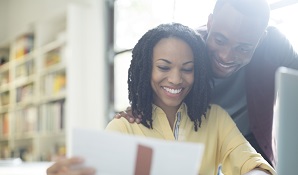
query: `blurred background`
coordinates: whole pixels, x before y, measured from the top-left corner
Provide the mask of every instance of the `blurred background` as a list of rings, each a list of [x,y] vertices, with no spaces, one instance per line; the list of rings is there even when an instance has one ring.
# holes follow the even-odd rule
[[[162,23],[173,22],[179,22],[194,28],[206,24],[208,16],[212,10],[215,0],[206,1],[202,0],[0,0],[0,159],[19,157],[24,161],[52,161],[67,154],[71,143],[71,129],[77,127],[103,129],[107,123],[115,114],[129,106],[127,88],[127,72],[130,62],[131,50],[141,36],[148,30]],[[298,39],[297,26],[294,18],[298,15],[298,5],[297,0],[270,0],[272,12],[270,24],[279,28],[289,39],[297,51],[298,48]]]

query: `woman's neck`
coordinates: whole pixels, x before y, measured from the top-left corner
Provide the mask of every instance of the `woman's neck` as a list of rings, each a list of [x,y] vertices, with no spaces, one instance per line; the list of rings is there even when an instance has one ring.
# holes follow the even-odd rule
[[[174,125],[176,117],[176,114],[180,106],[175,107],[167,106],[165,107],[159,106],[165,113],[171,128],[173,130]]]

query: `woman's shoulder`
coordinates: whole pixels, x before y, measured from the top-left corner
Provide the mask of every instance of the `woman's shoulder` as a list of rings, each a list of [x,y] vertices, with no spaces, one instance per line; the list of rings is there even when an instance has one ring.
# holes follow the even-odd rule
[[[130,125],[128,121],[123,117],[119,118],[121,119],[115,119],[117,118],[112,119],[108,124],[107,123],[106,130],[118,130],[122,131],[127,129],[124,128],[126,128]]]
[[[105,130],[116,131],[123,132],[121,133],[137,134],[143,130],[146,127],[141,124],[135,123],[137,122],[131,123],[126,119],[127,118],[122,117],[119,119],[112,119],[107,125]]]

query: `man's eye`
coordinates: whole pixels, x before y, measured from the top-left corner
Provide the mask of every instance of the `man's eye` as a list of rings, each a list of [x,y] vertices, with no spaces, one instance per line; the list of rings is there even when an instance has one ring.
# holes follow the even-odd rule
[[[243,53],[248,53],[253,50],[250,48],[245,47],[241,47],[237,50]]]
[[[215,42],[220,45],[224,44],[224,40],[220,38],[216,37],[218,38],[215,38]]]

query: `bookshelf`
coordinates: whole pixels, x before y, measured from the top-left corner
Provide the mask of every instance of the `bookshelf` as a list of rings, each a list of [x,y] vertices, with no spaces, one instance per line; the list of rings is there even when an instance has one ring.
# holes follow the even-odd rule
[[[107,122],[109,105],[108,90],[108,76],[107,43],[106,34],[108,30],[106,26],[106,13],[107,5],[105,1],[91,0],[63,0],[25,1],[11,0],[3,5],[11,5],[9,14],[17,13],[22,14],[19,19],[13,16],[7,18],[13,19],[8,26],[8,37],[0,41],[0,159],[11,157],[20,157],[25,161],[51,161],[58,157],[71,154],[70,146],[72,136],[72,128],[76,127],[98,129],[103,129]],[[47,6],[51,6],[53,10],[48,10]],[[33,4],[36,9],[31,9]]]
[[[25,161],[52,161],[54,156],[65,156],[65,104],[67,100],[66,91],[67,87],[66,48],[67,44],[66,35],[67,14],[65,10],[64,12],[51,16],[39,21],[33,22],[28,30],[13,38],[0,46],[0,103],[1,107],[0,114],[0,151],[0,158],[19,157]]]

